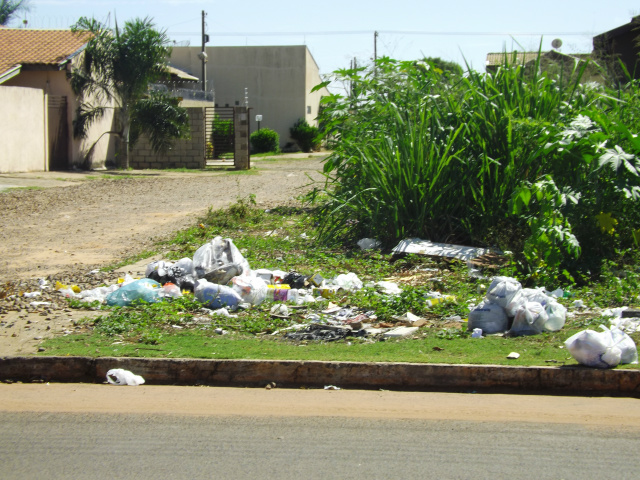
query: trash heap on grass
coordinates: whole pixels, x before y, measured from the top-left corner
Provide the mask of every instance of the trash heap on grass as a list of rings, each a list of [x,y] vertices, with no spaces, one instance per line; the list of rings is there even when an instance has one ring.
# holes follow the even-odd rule
[[[55,285],[57,289],[66,296],[88,302],[99,301],[110,306],[129,306],[137,302],[154,303],[169,298],[177,298],[190,291],[209,313],[231,316],[229,312],[271,302],[270,314],[275,317],[302,319],[298,323],[272,333],[294,341],[318,340],[329,341],[353,337],[376,336],[383,339],[409,337],[428,321],[410,313],[393,317],[394,323],[379,322],[374,310],[345,306],[348,294],[365,287],[355,273],[342,274],[327,280],[318,274],[306,275],[293,271],[259,269],[253,270],[231,239],[224,239],[218,236],[200,247],[191,258],[184,258],[176,262],[160,260],[148,263],[144,279],[135,279],[127,276],[114,285],[83,291],[74,285]],[[541,288],[524,288],[516,279],[509,277],[494,277],[487,289],[483,300],[469,311],[467,327],[473,339],[495,334],[513,337],[560,331],[565,324],[567,309],[557,301],[565,294],[561,289],[551,292]],[[601,332],[586,330],[566,339],[566,347],[578,362],[591,367],[606,368],[623,363],[638,363],[636,345],[623,329],[640,330],[640,319],[636,325],[620,318],[621,312],[612,312],[612,326]],[[386,281],[367,283],[382,295],[389,297],[403,293],[398,284]],[[424,299],[427,306],[455,300],[453,296],[432,292]],[[308,312],[301,313],[308,305],[329,302]],[[459,323],[467,320],[457,317]]]
[[[544,332],[554,332],[559,330],[565,325],[567,309],[556,300],[557,296],[561,296],[562,292],[548,292],[543,288],[522,288],[521,284],[516,279],[509,277],[494,277],[488,289],[484,300],[469,313],[468,329],[472,331],[480,328],[484,334],[506,333],[510,336],[535,335]]]

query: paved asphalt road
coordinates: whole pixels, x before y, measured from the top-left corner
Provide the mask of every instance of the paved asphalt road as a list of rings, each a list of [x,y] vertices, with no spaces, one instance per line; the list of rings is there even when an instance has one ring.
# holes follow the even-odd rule
[[[449,478],[490,479],[636,479],[640,470],[640,437],[634,399],[615,399],[366,392],[312,392],[254,389],[207,389],[170,387],[46,386],[0,386],[0,478],[5,479],[127,479],[132,478],[173,479],[314,479]],[[554,414],[563,411],[577,412],[563,424]],[[426,413],[427,417],[407,418],[413,407]],[[614,410],[612,424],[597,421]],[[536,410],[539,424],[522,413]],[[265,403],[252,408],[248,402],[263,398]],[[223,399],[234,395],[233,405],[223,405]],[[330,405],[336,416],[327,414],[322,405]],[[319,399],[304,415],[305,399],[310,404]],[[359,416],[359,403],[369,413]],[[629,410],[630,426],[622,421]],[[445,411],[442,400],[455,408]],[[504,419],[495,413],[504,409]]]

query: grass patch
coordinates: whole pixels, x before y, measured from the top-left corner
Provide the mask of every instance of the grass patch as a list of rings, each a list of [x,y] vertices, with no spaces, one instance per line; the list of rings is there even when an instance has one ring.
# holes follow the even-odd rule
[[[228,175],[258,175],[259,173],[258,169],[256,167],[252,167],[249,169],[242,170],[240,169],[230,169],[226,171],[227,176]]]
[[[268,302],[245,311],[238,311],[236,318],[218,316],[208,317],[190,294],[176,300],[124,308],[106,308],[100,317],[83,321],[88,332],[44,341],[44,355],[133,356],[177,358],[271,359],[405,362],[516,365],[576,365],[562,344],[571,335],[586,328],[596,329],[609,321],[595,313],[582,314],[570,307],[574,299],[581,299],[590,310],[599,307],[637,306],[640,274],[634,266],[606,266],[600,281],[580,288],[569,289],[571,297],[559,300],[575,313],[560,332],[517,338],[491,336],[481,339],[471,339],[465,323],[470,304],[477,304],[483,299],[489,281],[471,276],[465,264],[415,255],[392,257],[388,252],[366,251],[354,248],[321,245],[315,240],[317,226],[313,210],[299,207],[281,207],[265,210],[257,208],[254,196],[250,195],[224,210],[211,209],[193,227],[177,232],[173,238],[157,243],[156,248],[124,260],[112,269],[138,261],[164,250],[167,261],[192,256],[196,249],[217,235],[232,239],[252,267],[296,271],[308,275],[317,273],[326,279],[342,273],[355,272],[364,283],[386,280],[398,283],[403,290],[402,294],[394,297],[382,295],[371,284],[359,291],[334,298],[341,306],[376,312],[377,323],[394,322],[393,317],[409,312],[424,318],[427,322],[412,338],[381,341],[379,337],[367,338],[350,337],[334,342],[303,341],[295,342],[283,338],[288,328],[299,323],[306,323],[305,316],[310,313],[320,314],[329,300],[307,305],[284,319],[271,316],[269,310],[272,304]],[[455,296],[455,301],[427,306],[424,296],[433,291]],[[506,357],[512,350],[521,354],[519,359],[509,361]],[[486,274],[510,274],[510,266]],[[635,342],[640,341],[640,332],[632,335]],[[215,329],[224,329],[229,335],[218,334]],[[75,308],[88,308],[92,305],[74,305]],[[551,290],[558,285],[544,285]],[[639,368],[626,365],[622,368]]]

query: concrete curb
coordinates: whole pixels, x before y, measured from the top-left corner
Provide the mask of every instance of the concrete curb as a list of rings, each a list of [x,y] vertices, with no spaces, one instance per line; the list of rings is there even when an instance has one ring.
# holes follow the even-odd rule
[[[572,395],[595,395],[640,397],[640,370],[602,370],[583,367],[531,367],[427,364],[405,363],[371,363],[295,361],[225,360],[88,357],[1,357],[0,362],[0,380],[29,382],[38,381],[85,383],[103,383],[106,379],[106,372],[113,368],[123,368],[143,377],[148,385],[205,385],[218,386],[263,387],[272,381],[283,388],[321,388],[327,385],[356,389],[383,389],[408,391],[497,392]]]

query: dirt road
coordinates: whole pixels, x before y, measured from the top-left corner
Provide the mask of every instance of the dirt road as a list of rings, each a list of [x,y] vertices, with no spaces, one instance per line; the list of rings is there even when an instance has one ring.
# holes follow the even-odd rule
[[[44,299],[21,297],[8,302],[6,297],[39,290],[37,279],[49,276],[63,282],[77,282],[83,289],[116,280],[118,275],[88,274],[93,270],[149,249],[156,240],[164,238],[179,229],[191,225],[210,208],[222,208],[253,194],[259,206],[264,208],[296,202],[296,198],[310,188],[311,179],[320,180],[323,155],[296,155],[275,160],[254,158],[251,171],[239,172],[228,169],[191,173],[152,171],[104,172],[79,173],[55,172],[0,175],[0,199],[2,203],[0,221],[0,354],[33,354],[38,343],[46,336],[76,329],[75,321],[86,313],[56,308],[56,304],[52,305],[31,305]]]

